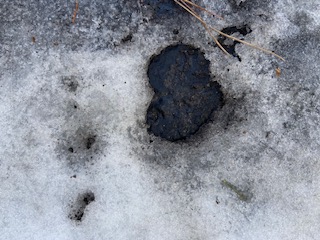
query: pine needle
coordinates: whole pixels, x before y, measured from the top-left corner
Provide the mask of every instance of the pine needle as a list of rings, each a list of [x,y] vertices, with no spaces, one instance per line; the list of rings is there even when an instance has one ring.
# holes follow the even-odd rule
[[[285,61],[285,59],[279,55],[271,51],[256,45],[250,43],[235,37],[229,35],[209,25],[201,18],[199,14],[198,15],[192,7],[198,8],[199,9],[205,12],[213,15],[218,17],[222,19],[223,18],[214,13],[209,11],[206,9],[194,3],[189,0],[174,0],[174,2],[180,6],[199,21],[204,27],[214,41],[217,45],[225,54],[230,55],[213,34],[212,32],[215,32],[221,35],[234,41],[235,41],[239,42],[248,46],[259,50],[272,55],[278,58],[283,61]]]

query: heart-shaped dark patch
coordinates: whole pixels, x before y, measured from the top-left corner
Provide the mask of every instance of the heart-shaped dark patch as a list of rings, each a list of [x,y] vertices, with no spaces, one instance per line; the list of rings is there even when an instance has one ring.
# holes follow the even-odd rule
[[[197,132],[202,125],[208,121],[213,112],[221,106],[223,97],[219,84],[211,79],[209,67],[210,62],[206,59],[201,51],[191,46],[180,44],[181,45],[170,46],[165,49],[158,55],[153,57],[150,62],[148,72],[149,81],[154,90],[155,94],[147,110],[147,123],[149,126],[148,131],[156,135],[171,141],[175,141],[183,139]]]

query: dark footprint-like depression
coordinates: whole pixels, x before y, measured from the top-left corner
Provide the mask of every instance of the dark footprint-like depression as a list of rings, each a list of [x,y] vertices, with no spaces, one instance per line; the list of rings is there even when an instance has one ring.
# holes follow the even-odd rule
[[[165,48],[159,55],[152,57],[149,66],[148,73],[149,81],[155,93],[147,111],[147,117],[148,131],[155,135],[170,141],[175,141],[184,139],[196,133],[202,125],[208,122],[213,112],[219,108],[222,104],[223,96],[218,83],[212,80],[211,74],[209,68],[210,62],[205,58],[203,53],[198,49],[188,45],[179,44]]]

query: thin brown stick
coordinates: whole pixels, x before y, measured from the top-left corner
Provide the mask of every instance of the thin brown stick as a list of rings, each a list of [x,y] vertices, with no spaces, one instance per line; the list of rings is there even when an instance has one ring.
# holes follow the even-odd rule
[[[76,18],[79,7],[79,3],[78,0],[76,0],[75,7],[72,18],[72,22],[74,25]]]
[[[278,79],[281,75],[281,69],[278,67],[277,66],[275,73],[276,71],[276,76]]]

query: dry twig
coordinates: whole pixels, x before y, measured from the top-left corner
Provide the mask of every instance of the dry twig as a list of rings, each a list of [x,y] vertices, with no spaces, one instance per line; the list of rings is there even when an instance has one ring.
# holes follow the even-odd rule
[[[215,32],[225,37],[249,46],[251,47],[259,50],[272,55],[282,60],[283,61],[285,61],[284,58],[273,52],[264,48],[258,46],[245,41],[229,35],[207,24],[199,14],[195,11],[193,7],[197,8],[205,12],[206,13],[211,14],[218,17],[222,19],[222,17],[209,11],[202,7],[201,7],[194,3],[189,0],[172,0],[176,3],[189,13],[199,21],[204,27],[209,34],[210,36],[218,46],[225,54],[230,55],[224,48],[213,34],[213,32]]]
[[[79,4],[78,0],[76,0],[75,7],[72,18],[72,22],[74,25],[75,22],[75,18],[76,20],[77,13],[79,9]]]

